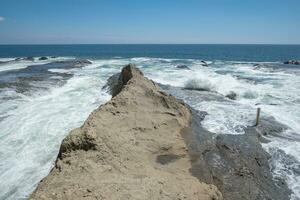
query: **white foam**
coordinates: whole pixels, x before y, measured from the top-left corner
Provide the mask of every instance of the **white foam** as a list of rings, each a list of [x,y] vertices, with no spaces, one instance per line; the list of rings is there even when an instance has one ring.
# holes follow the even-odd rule
[[[34,189],[37,183],[45,176],[49,173],[58,152],[60,144],[62,140],[70,130],[81,125],[83,121],[87,118],[91,111],[109,99],[110,95],[100,90],[105,83],[106,77],[101,70],[78,69],[74,74],[74,78],[69,79],[65,86],[53,88],[49,91],[42,94],[37,94],[33,96],[28,96],[21,99],[12,100],[6,103],[0,105],[0,111],[3,113],[7,105],[11,103],[10,107],[16,106],[16,108],[5,112],[9,116],[0,122],[1,133],[0,146],[0,181],[0,188],[1,188],[0,199],[17,199],[26,198]]]
[[[215,89],[215,85],[214,85],[207,79],[203,79],[197,78],[199,79],[191,79],[186,82],[184,86],[185,88],[199,90],[214,91]]]
[[[71,59],[75,59],[72,57],[60,57],[50,58],[50,57],[46,60],[39,60],[35,58],[35,60],[34,61],[22,60],[16,61],[12,61],[12,59],[8,58],[4,58],[4,60],[9,61],[9,60],[12,62],[5,63],[0,65],[0,72],[11,70],[14,70],[23,69],[31,65],[37,65],[46,64],[55,61],[62,61]]]
[[[176,70],[168,66],[166,67],[162,64],[156,64],[149,69],[145,69],[147,76],[160,83],[183,87],[187,82],[192,81],[194,86],[199,88],[204,87],[214,90],[221,94],[225,95],[232,91],[238,94],[236,103],[229,103],[209,101],[195,102],[191,103],[195,109],[209,112],[203,122],[203,126],[210,131],[221,134],[243,134],[243,126],[253,125],[257,106],[261,107],[263,112],[262,115],[269,115],[274,117],[279,121],[290,127],[291,137],[299,139],[294,141],[289,141],[281,139],[275,139],[265,147],[269,151],[270,147],[280,149],[300,162],[300,146],[299,142],[300,134],[300,69],[287,70],[283,68],[279,68],[275,70],[267,68],[254,69],[253,64],[279,64],[276,62],[268,62],[264,63],[258,62],[228,62],[218,61],[214,62],[208,67],[202,67],[200,61],[194,61],[187,66],[193,70]],[[288,185],[294,192],[292,199],[296,200],[300,199],[300,185],[299,187],[300,178],[299,174],[295,174],[280,161],[275,162],[277,172],[286,179]]]

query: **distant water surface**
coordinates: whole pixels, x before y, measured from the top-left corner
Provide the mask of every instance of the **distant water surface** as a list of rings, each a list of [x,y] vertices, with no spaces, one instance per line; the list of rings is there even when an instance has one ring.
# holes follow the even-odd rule
[[[55,56],[70,56],[99,59],[101,58],[122,57],[126,58],[135,57],[149,57],[170,58],[193,59],[216,60],[224,60],[228,61],[232,60],[241,61],[281,61],[289,59],[300,59],[300,45],[223,45],[211,45],[207,44],[199,45],[144,45],[139,45],[0,45],[0,57],[13,57],[36,56],[46,56],[50,55]]]

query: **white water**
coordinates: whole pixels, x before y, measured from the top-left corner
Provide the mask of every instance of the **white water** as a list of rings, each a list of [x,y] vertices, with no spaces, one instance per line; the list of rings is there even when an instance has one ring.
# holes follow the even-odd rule
[[[32,96],[24,96],[13,91],[6,91],[6,95],[12,97],[16,95],[20,98],[0,103],[0,113],[9,116],[0,122],[0,192],[0,199],[26,199],[33,190],[38,182],[49,173],[58,152],[60,144],[62,140],[70,130],[80,126],[90,113],[101,104],[109,100],[110,96],[100,89],[105,84],[107,69],[96,68],[92,69],[85,68],[83,69],[72,70],[75,76],[68,80],[66,84],[61,87],[53,87],[48,91],[40,92]]]
[[[18,96],[18,99],[1,102],[0,107],[0,117],[9,116],[0,122],[0,181],[1,190],[0,199],[19,199],[28,196],[40,179],[47,175],[52,166],[57,154],[61,140],[66,136],[70,130],[81,125],[91,111],[108,100],[110,96],[101,90],[107,78],[120,70],[122,66],[130,62],[137,64],[147,76],[157,82],[174,86],[183,87],[190,85],[198,88],[202,88],[225,95],[232,91],[238,94],[237,101],[225,102],[211,101],[187,102],[196,109],[209,112],[202,125],[209,130],[221,134],[243,134],[243,126],[253,125],[257,104],[262,108],[263,115],[272,115],[279,121],[289,126],[288,134],[300,139],[300,70],[274,70],[267,68],[254,69],[252,63],[214,61],[209,63],[209,67],[202,66],[199,60],[188,60],[153,58],[138,58],[126,59],[120,58],[106,60],[95,60],[93,64],[81,69],[51,69],[52,72],[67,73],[75,74],[64,86],[52,87],[49,91],[39,92],[32,96],[25,96],[12,90],[4,91],[0,95],[13,96]],[[271,142],[263,146],[271,153],[277,149],[281,149],[300,161],[300,141],[288,141],[274,137]],[[294,191],[293,200],[300,198],[300,176],[291,172],[279,159],[275,164],[275,172],[286,179],[290,188]],[[185,64],[192,70],[177,69],[176,64]]]
[[[17,62],[12,61],[16,58],[4,58],[0,59],[0,62],[2,61],[4,62],[11,61],[8,63],[0,63],[0,73],[1,72],[11,70],[23,69],[30,65],[37,65],[49,63],[55,61],[59,61],[71,59],[71,57],[58,57],[54,58],[49,58],[46,60],[40,60],[36,59],[33,61],[25,61],[27,60],[21,61],[15,61]]]

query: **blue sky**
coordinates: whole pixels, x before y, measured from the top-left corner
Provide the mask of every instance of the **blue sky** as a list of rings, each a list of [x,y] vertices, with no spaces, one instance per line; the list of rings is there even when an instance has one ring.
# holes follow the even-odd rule
[[[99,44],[142,43],[161,43],[168,44],[172,43],[197,44],[262,44],[300,44],[300,0],[0,0],[0,44],[74,44],[82,43],[87,44],[94,43]]]

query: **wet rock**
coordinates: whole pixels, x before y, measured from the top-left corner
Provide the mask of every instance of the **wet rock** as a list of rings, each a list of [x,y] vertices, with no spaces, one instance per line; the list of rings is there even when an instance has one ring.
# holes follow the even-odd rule
[[[265,66],[262,65],[260,64],[255,64],[253,65],[254,69],[259,69]]]
[[[204,61],[202,59],[201,63],[203,63],[200,65],[207,67],[208,67],[208,64]]]
[[[13,61],[34,61],[34,57],[24,57],[22,58],[17,58]]]
[[[40,57],[39,60],[47,60],[49,58],[47,57]]]
[[[285,125],[275,120],[275,118],[271,117],[265,117],[261,119],[259,123],[256,127],[256,129],[260,134],[265,135],[270,135],[282,137],[281,135],[282,132],[288,129],[289,128]]]
[[[186,65],[180,65],[176,66],[176,68],[181,69],[186,69],[190,70],[190,68]]]
[[[28,57],[24,58],[24,60],[30,61],[34,61],[34,57]]]
[[[103,87],[102,89],[104,89],[108,90],[111,95],[113,96],[117,94],[121,89],[121,83],[119,83],[119,79],[120,73],[116,73],[118,74],[115,74],[109,78],[108,79],[106,83]]]
[[[223,195],[224,199],[229,200],[259,199],[260,200],[268,199],[277,200],[289,200],[291,192],[288,188],[284,180],[279,178],[273,180],[272,171],[269,165],[269,161],[271,157],[262,147],[260,143],[261,129],[267,132],[280,131],[280,128],[271,128],[269,123],[262,122],[260,127],[249,127],[245,128],[245,134],[239,135],[217,135],[206,130],[201,125],[201,120],[196,111],[193,111],[192,128],[191,135],[186,134],[185,138],[188,144],[190,156],[192,161],[192,167],[190,172],[200,180],[208,183],[215,184],[219,189]]]
[[[290,61],[285,61],[284,64],[296,65],[300,65],[300,60],[288,60]]]
[[[72,60],[58,61],[50,63],[50,64],[55,65],[61,64],[62,65],[67,65],[71,67],[83,67],[87,65],[92,64],[92,62],[86,59],[75,59],[77,60]]]
[[[237,94],[235,92],[231,91],[230,93],[225,96],[226,97],[232,100],[236,100],[237,98]]]
[[[15,58],[14,61],[19,61],[23,59],[24,58]]]

